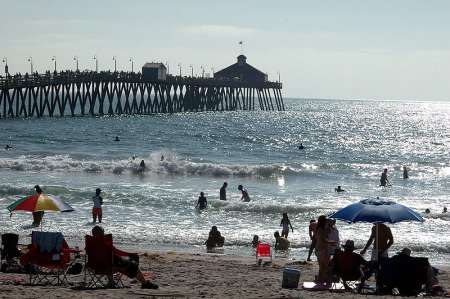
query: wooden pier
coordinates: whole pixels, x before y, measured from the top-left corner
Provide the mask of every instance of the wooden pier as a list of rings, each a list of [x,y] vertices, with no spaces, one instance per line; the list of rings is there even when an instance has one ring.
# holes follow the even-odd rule
[[[150,80],[145,78],[139,73],[113,72],[75,72],[66,72],[4,77],[0,79],[0,118],[58,116],[141,114],[191,112],[206,111],[265,110],[273,110],[284,111],[284,105],[281,90],[283,85],[278,82],[253,82],[241,80],[174,76],[169,75],[163,80]]]

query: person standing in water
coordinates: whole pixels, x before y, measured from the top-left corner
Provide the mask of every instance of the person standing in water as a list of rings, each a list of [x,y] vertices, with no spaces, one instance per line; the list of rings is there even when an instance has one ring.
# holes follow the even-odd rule
[[[44,215],[44,211],[36,211],[32,213],[33,218],[33,222],[32,225],[35,226],[39,226],[41,223]],[[39,185],[35,185],[34,188],[38,196],[42,194],[43,192]]]
[[[226,183],[228,182],[224,182],[222,187],[220,189],[220,200],[226,200],[226,189],[228,184]]]
[[[201,210],[206,209],[207,207],[207,201],[206,197],[205,197],[203,192],[201,192],[196,205],[195,207],[197,208],[198,206],[199,210]]]
[[[408,171],[406,166],[403,166],[403,179],[407,179],[409,178]]]
[[[245,202],[250,202],[250,198],[246,189],[243,188],[243,185],[238,185],[238,190],[241,191],[242,195],[241,200]]]
[[[381,175],[380,182],[380,186],[381,186],[385,187],[390,185],[390,183],[387,177],[387,173],[388,169],[386,167]]]
[[[100,194],[102,190],[99,187],[98,189],[97,187],[95,197],[94,195],[92,199],[94,204],[92,211],[93,221],[93,223],[96,223],[98,216],[99,223],[103,222],[102,221],[102,211],[103,199],[100,195]]]
[[[289,230],[289,226],[291,229],[293,233],[293,228],[289,219],[287,213],[283,213],[282,219],[280,223],[280,226],[282,226],[282,230],[281,237],[288,238]]]

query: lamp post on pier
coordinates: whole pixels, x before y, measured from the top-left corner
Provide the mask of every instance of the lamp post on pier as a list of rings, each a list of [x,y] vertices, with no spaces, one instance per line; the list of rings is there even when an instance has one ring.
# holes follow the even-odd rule
[[[77,56],[74,56],[73,59],[76,63],[76,71],[78,72],[79,71],[78,58]]]
[[[52,59],[53,62],[54,60],[54,71],[56,74],[57,71],[57,67],[56,56],[53,56]]]
[[[95,62],[95,71],[98,72],[98,60],[95,54],[93,58],[93,59]]]
[[[178,63],[179,71],[179,75],[181,79],[182,76],[182,67],[181,63]]]
[[[133,74],[134,70],[134,61],[132,57],[130,57],[129,60],[131,63],[131,71]]]
[[[194,77],[193,69],[193,65],[190,65],[191,71],[191,77]]]
[[[117,72],[117,61],[115,56],[114,55],[112,59],[114,62],[114,72]]]
[[[30,62],[30,74],[33,74],[33,60],[31,56],[26,60],[29,62]]]
[[[6,76],[10,75],[9,74],[8,67],[8,61],[6,57],[5,56],[2,60],[3,63],[5,63],[5,66],[4,71]]]

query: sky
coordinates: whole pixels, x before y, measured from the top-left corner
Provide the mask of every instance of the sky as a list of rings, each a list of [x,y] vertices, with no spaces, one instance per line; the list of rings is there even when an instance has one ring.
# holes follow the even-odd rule
[[[146,62],[157,61],[169,64],[169,73],[179,73],[179,64],[183,75],[188,75],[192,64],[195,73],[216,71],[234,63],[241,50],[238,41],[243,41],[243,50],[248,63],[268,74],[270,80],[278,80],[278,73],[283,83],[283,93],[285,97],[352,99],[405,100],[450,100],[450,1],[444,0],[330,0],[314,1],[290,0],[280,1],[250,0],[205,1],[199,0],[144,1],[88,0],[67,1],[61,0],[0,0],[0,59],[7,57],[10,73],[30,71],[28,57],[32,57],[34,69],[40,72],[53,68],[52,56],[56,57],[57,69],[75,69],[74,55],[78,57],[80,69],[95,69],[94,55],[98,58],[99,70],[114,70],[114,55],[119,70],[131,70],[131,57],[136,71]]]

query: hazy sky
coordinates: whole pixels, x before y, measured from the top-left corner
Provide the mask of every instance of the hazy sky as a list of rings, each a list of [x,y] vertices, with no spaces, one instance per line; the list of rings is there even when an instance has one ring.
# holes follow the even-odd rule
[[[146,61],[169,62],[170,72],[178,72],[178,62],[184,74],[190,73],[189,64],[193,65],[196,73],[201,73],[200,66],[204,66],[207,72],[216,71],[233,63],[240,52],[239,41],[244,41],[244,53],[248,58],[247,62],[269,74],[269,79],[276,80],[278,71],[284,84],[284,94],[291,97],[450,100],[450,0],[392,0],[364,1],[360,0],[300,1],[244,1],[196,1],[192,0],[144,1],[78,0],[74,1],[0,0],[1,15],[0,24],[0,58],[7,57],[11,73],[29,71],[28,57],[32,55],[35,69],[41,72],[52,68],[51,56],[56,56],[59,69],[75,68],[73,57],[78,55],[81,70],[95,68],[93,56],[97,54],[100,69],[114,69],[113,56],[117,56],[118,69],[131,69],[129,58],[134,57],[136,70]]]

